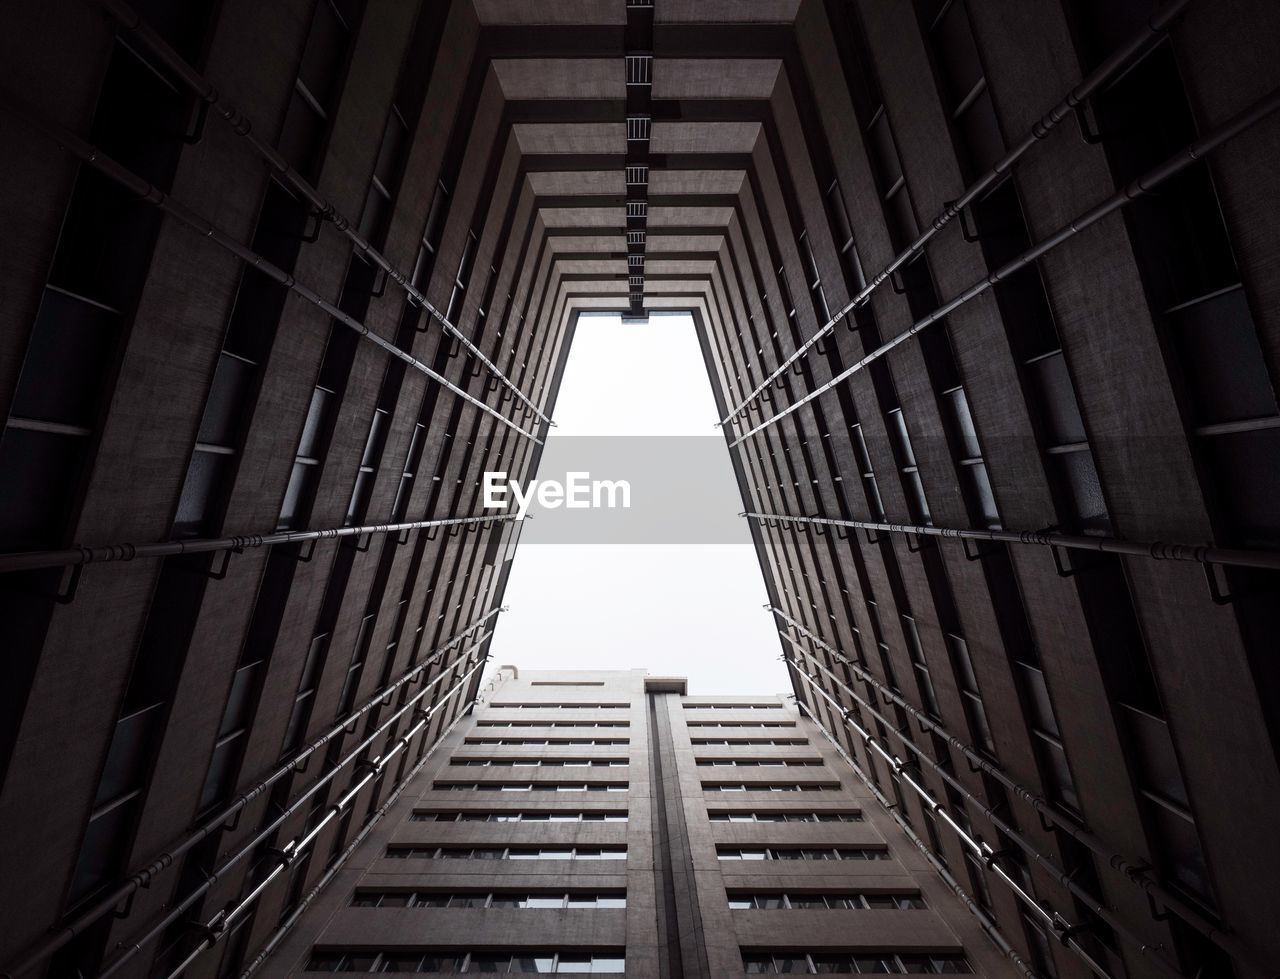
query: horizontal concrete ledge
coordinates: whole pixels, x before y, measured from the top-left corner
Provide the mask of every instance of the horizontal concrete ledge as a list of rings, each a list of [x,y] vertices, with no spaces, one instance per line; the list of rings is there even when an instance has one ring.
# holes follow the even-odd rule
[[[687,694],[687,679],[682,677],[646,677],[644,687],[646,693],[675,693],[683,696]],[[624,314],[623,322],[639,322],[638,318],[629,318]]]

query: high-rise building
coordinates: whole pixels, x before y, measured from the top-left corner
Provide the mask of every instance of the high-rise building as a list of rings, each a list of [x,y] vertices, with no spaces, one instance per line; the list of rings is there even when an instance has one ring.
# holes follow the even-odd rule
[[[944,886],[917,847],[875,801],[817,727],[780,697],[744,698],[685,696],[685,681],[630,672],[530,672],[504,666],[482,693],[479,706],[443,740],[411,789],[403,794],[277,942],[266,962],[279,976],[307,972],[572,973],[717,977],[742,973],[1016,974],[962,903]]]
[[[1277,898],[1280,716],[1280,234],[1280,5],[1271,0],[648,0],[49,0],[0,6],[0,296],[0,976],[236,976],[364,837],[370,836],[469,724],[520,528],[480,503],[483,473],[535,474],[579,317],[608,311],[642,330],[649,313],[687,311],[698,331],[799,709],[832,739],[814,745],[868,819],[904,862],[885,813],[926,847],[935,902],[902,915],[952,928],[972,966],[990,972],[989,946],[1043,979],[1263,979],[1280,973]],[[655,961],[663,977],[690,960],[668,940]],[[680,916],[654,925],[667,937],[696,928]]]

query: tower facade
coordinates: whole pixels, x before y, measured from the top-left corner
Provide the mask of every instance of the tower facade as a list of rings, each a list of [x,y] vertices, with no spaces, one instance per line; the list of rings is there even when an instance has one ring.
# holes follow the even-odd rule
[[[542,672],[503,667],[483,691],[477,708],[441,742],[432,761],[261,963],[269,975],[304,975],[323,972],[624,974],[639,977],[715,977],[745,974],[973,974],[1011,976],[1017,973],[910,840],[879,806],[819,729],[782,697],[742,698],[687,696],[684,680],[650,677],[643,672]]]
[[[797,703],[894,825],[922,842],[934,873],[1003,949],[1043,979],[1260,979],[1280,973],[1274,812],[1280,811],[1280,482],[1280,169],[1280,6],[1272,0],[301,0],[48,0],[0,5],[4,233],[0,252],[0,972],[19,977],[103,975],[239,974],[419,773],[472,707],[520,531],[481,505],[484,472],[535,477],[566,358],[583,315],[688,312],[702,348]]]

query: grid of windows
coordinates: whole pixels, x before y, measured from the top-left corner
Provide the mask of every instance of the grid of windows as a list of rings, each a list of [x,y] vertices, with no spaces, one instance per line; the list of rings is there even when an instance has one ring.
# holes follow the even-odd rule
[[[808,811],[712,811],[707,814],[711,821],[718,822],[859,822],[864,819],[860,812],[848,811],[830,811],[826,812]]]
[[[957,953],[906,954],[889,951],[848,953],[788,951],[743,951],[743,970],[749,974],[966,974],[973,971],[965,956]]]
[[[627,758],[540,758],[513,756],[514,757],[466,758],[454,757],[450,762],[451,766],[474,767],[611,767],[624,767],[628,765]]]
[[[839,787],[838,783],[777,783],[769,782],[747,783],[735,783],[705,782],[701,786],[705,792],[793,792],[836,791]]]
[[[889,860],[890,856],[888,850],[882,847],[771,847],[757,848],[717,847],[717,857],[721,860],[793,860],[816,861],[843,861],[847,860],[864,861]]]
[[[691,720],[686,722],[686,726],[690,728],[750,728],[754,727],[767,728],[796,727],[795,721],[728,721],[724,722]]]
[[[1149,299],[1156,313],[1161,334],[1160,352],[1168,359],[1168,369],[1173,378],[1173,395],[1191,428],[1192,441],[1201,455],[1201,477],[1207,480],[1221,470],[1223,485],[1217,489],[1224,497],[1217,499],[1207,491],[1205,505],[1212,515],[1239,521],[1236,536],[1245,542],[1275,540],[1274,505],[1259,501],[1280,499],[1280,495],[1256,491],[1269,483],[1257,480],[1258,468],[1266,469],[1265,458],[1276,458],[1280,415],[1276,415],[1272,386],[1256,335],[1260,328],[1253,322],[1249,298],[1259,292],[1258,283],[1238,281],[1244,269],[1236,269],[1231,256],[1231,240],[1239,237],[1243,257],[1247,251],[1252,266],[1257,258],[1245,235],[1226,236],[1226,231],[1236,231],[1221,222],[1220,205],[1215,201],[1214,174],[1201,162],[1194,174],[1171,183],[1163,191],[1125,212],[1128,223],[1123,237],[1133,238]],[[108,854],[129,852],[128,841],[135,835],[147,794],[153,750],[142,748],[157,731],[183,668],[182,656],[204,598],[191,588],[171,585],[175,569],[184,575],[195,569],[167,566],[157,591],[150,618],[141,644],[134,681],[146,680],[149,688],[155,679],[150,677],[153,653],[164,649],[166,655],[155,658],[176,663],[165,672],[155,671],[165,682],[156,689],[140,692],[133,682],[123,693],[125,708],[113,728],[109,728],[102,775],[89,785],[84,797],[92,803],[90,821],[81,838],[84,850],[79,864],[72,868],[69,898],[78,901],[101,882],[128,869],[103,864]],[[1064,352],[1047,307],[1041,273],[1032,263],[1020,277],[1005,278],[994,291],[1002,318],[1008,321],[1011,338],[1015,326],[1027,339],[1013,343],[1018,377],[1023,383],[1021,394],[1029,402],[1028,407],[1045,464],[1061,486],[1055,519],[1081,530],[1105,530],[1109,526],[1102,486],[1096,473],[1079,404],[1077,405],[1069,359]],[[39,375],[31,370],[31,364],[49,355],[41,336],[86,334],[85,343],[49,344],[48,347],[79,351],[75,359],[106,366],[102,384],[110,384],[114,360],[109,354],[125,334],[132,313],[120,299],[142,292],[138,274],[101,276],[106,281],[66,281],[71,269],[97,267],[100,263],[87,261],[83,248],[67,251],[74,239],[104,228],[129,234],[94,234],[110,244],[98,246],[112,252],[127,244],[128,264],[146,264],[156,228],[117,228],[96,220],[85,230],[77,230],[87,220],[87,212],[114,211],[114,200],[91,206],[85,197],[92,190],[87,172],[79,175],[20,385],[21,400],[34,396],[34,390],[23,390]],[[988,656],[977,664],[991,669],[991,703],[985,706],[963,636],[951,630],[958,617],[943,607],[951,598],[944,571],[938,572],[937,578],[928,580],[936,609],[929,611],[912,559],[899,554],[896,558],[887,544],[875,556],[873,577],[885,608],[887,626],[893,626],[895,614],[900,620],[909,666],[914,670],[920,702],[931,715],[940,713],[934,691],[937,680],[939,694],[959,694],[941,698],[961,707],[972,743],[994,756],[994,743],[986,709],[1001,721],[998,730],[1007,732],[1015,718],[995,695],[1009,692],[1002,662],[996,670]],[[257,396],[255,373],[262,362],[230,341],[241,338],[234,332],[242,325],[269,326],[267,311],[283,301],[279,283],[254,283],[260,273],[244,270],[232,317],[247,317],[252,311],[254,322],[235,318],[221,353],[210,347],[218,361],[208,380],[210,387],[175,519],[181,534],[215,533],[220,517],[227,474],[236,466],[245,433],[240,426],[247,420],[242,409],[251,409]],[[1148,839],[1139,841],[1139,849],[1153,858],[1157,870],[1211,902],[1209,870],[1200,851],[1192,803],[1200,797],[1189,798],[1179,770],[1179,753],[1175,752],[1164,718],[1117,701],[1118,710],[1098,714],[1103,733],[1110,735],[1114,723],[1122,756],[1110,760],[1130,773]],[[1195,107],[1185,102],[1177,77],[1194,75],[1191,64],[1179,67],[1182,52],[1173,41],[1161,40],[1095,97],[1090,105],[1081,106],[1079,123],[1084,138],[1103,142],[1116,178],[1127,178],[1155,161],[1144,159],[1147,152],[1160,159],[1173,146],[1180,146],[1197,134]],[[1045,677],[1046,671],[1050,681],[1061,673],[1045,668],[1053,666],[1046,651],[1046,663],[1042,666],[1029,633],[1006,626],[1006,618],[999,606],[1018,606],[1017,582],[1010,573],[998,571],[1008,559],[1004,554],[976,555],[986,563],[972,566],[974,594],[988,590],[1002,632],[996,639],[1006,649],[1040,772],[1034,782],[1062,808],[1081,809],[1067,752],[1083,779],[1088,766],[1095,761],[1088,753],[1088,727],[1079,725],[1078,717],[1070,725],[1064,715],[1060,731]],[[981,19],[970,25],[967,0],[916,0],[920,26],[932,59],[937,86],[963,170],[969,177],[991,164],[1004,146],[986,85],[981,57]],[[311,28],[299,53],[299,70],[293,80],[287,112],[281,112],[281,153],[303,173],[319,173],[330,121],[337,114],[351,43],[358,34],[361,2],[359,0],[321,0],[310,5]],[[983,409],[983,399],[992,397],[975,386],[966,392],[965,385],[939,383],[939,378],[955,371],[947,359],[951,354],[946,351],[944,328],[941,325],[919,340],[930,365],[934,395],[956,457],[964,497],[970,502],[971,523],[998,526],[995,499],[977,439],[975,417],[990,417],[992,413],[990,400]],[[908,148],[908,159],[900,159],[891,122],[904,122],[913,114],[900,108],[905,102],[884,97],[873,84],[854,94],[861,129],[871,156],[871,170],[894,244],[901,245],[920,227],[906,181],[924,163],[910,158],[920,145],[918,138],[909,138],[908,126],[900,134]],[[333,356],[327,359],[316,386],[307,390],[310,400],[283,508],[280,510],[280,527],[307,525],[310,501],[340,407],[344,418],[368,418],[367,412],[345,394],[347,371],[335,366],[345,357]],[[214,738],[206,770],[197,759],[193,797],[199,810],[206,810],[236,790],[244,745],[248,741],[265,663],[246,654],[226,685],[226,707],[211,720],[220,723],[210,727]],[[384,241],[411,132],[421,106],[405,103],[398,94],[387,115],[366,203],[361,213],[358,229],[377,243]],[[1012,179],[1002,180],[970,208],[980,233],[972,236],[962,213],[960,220],[966,238],[979,238],[989,266],[997,252],[990,242],[1004,240],[1005,246],[1019,251],[1027,234],[1018,187]],[[47,411],[17,414],[10,420],[11,433],[6,438],[39,441],[94,440],[100,425],[81,416],[87,403],[101,400],[107,392],[89,386],[85,398],[64,405],[61,400]],[[625,800],[605,800],[599,793],[626,791],[626,784],[552,783],[437,783],[443,791],[598,793],[595,800],[580,794],[572,800],[551,800],[548,795],[512,800],[489,795],[460,804],[625,805]],[[775,282],[767,286],[785,293],[782,305],[793,332],[800,324],[790,286],[808,282],[813,307],[820,319],[826,315],[826,300],[822,289],[823,269],[819,261],[827,245],[823,235],[800,231],[798,243],[803,270],[797,270],[794,258],[788,257],[792,275],[803,271],[803,276],[791,281],[774,259],[765,272],[777,269]],[[347,664],[324,661],[328,653],[328,632],[317,629],[298,684],[293,715],[284,740],[286,749],[299,744],[313,725],[310,702],[319,686],[320,672],[343,668]],[[360,521],[367,509],[382,450],[393,421],[391,406],[373,409],[350,503],[347,522]],[[916,464],[906,419],[901,408],[885,405],[893,453],[905,482],[916,520],[929,520],[923,485],[916,474]],[[248,635],[267,644],[255,648],[252,639],[245,644],[249,648],[269,649],[277,631],[289,632],[293,619],[283,614],[292,573],[283,578],[271,572],[264,578],[264,583],[283,583],[283,596],[276,600],[272,594],[281,589],[264,584]],[[461,309],[475,263],[483,267],[487,255],[476,255],[483,215],[457,214],[448,224],[466,235],[453,279],[455,291],[446,307],[449,317],[456,317]],[[272,237],[289,239],[290,244],[279,247],[295,252],[301,239],[298,204],[280,185],[269,181],[261,213],[285,219],[270,227]],[[605,813],[440,813],[412,817],[432,821],[625,821],[626,816]],[[804,583],[809,577],[820,578],[821,569],[813,565],[806,571],[800,558],[804,546],[795,547],[797,569],[786,563],[798,602],[809,601],[815,620],[836,619],[839,610],[827,594],[825,580],[810,586]],[[357,656],[351,661],[340,701],[342,713],[360,688],[369,689],[374,671],[382,668],[376,657],[369,657],[369,673],[360,677],[372,641],[374,615],[366,615],[356,642]],[[124,137],[101,129],[112,120],[100,117],[93,127],[99,141],[129,166],[144,170],[144,176],[168,187],[163,171],[173,171],[178,150],[164,150],[164,159],[156,159],[147,166],[140,146],[137,153],[122,154],[113,144]],[[836,243],[857,282],[866,283],[857,256],[843,192],[835,181],[815,180],[815,186],[828,186],[831,214],[839,216]],[[123,41],[115,42],[101,105],[114,106],[123,93],[146,92],[155,82],[129,84],[119,75],[127,58],[131,77],[137,68],[131,62],[139,58]],[[493,766],[584,768],[626,765],[623,759],[455,759],[453,764],[461,767],[490,767]],[[888,650],[862,566],[861,547],[849,556],[863,574],[862,593],[867,597],[867,615],[861,615],[864,637],[850,621],[851,637],[842,628],[835,629],[836,636],[848,637],[856,647],[862,640],[870,641],[884,654]],[[1091,632],[1103,632],[1098,623],[1103,620],[1095,609],[1100,599],[1090,598],[1088,590],[1098,591],[1099,567],[1082,561],[1078,569],[1058,567],[1064,579],[1078,571],[1087,572],[1066,588],[1079,590]],[[861,818],[855,814],[711,813],[709,818],[717,822],[850,821]],[[713,782],[702,784],[707,792],[819,792],[834,786],[802,783]],[[1069,45],[1083,47],[1089,20],[1102,21],[1108,5],[1100,0],[1082,0],[1072,11]],[[449,195],[444,182],[437,183],[422,246],[434,253],[440,243],[448,206],[444,202]],[[790,759],[698,759],[698,766],[754,768],[762,766],[787,768],[815,766],[823,763]],[[633,704],[494,704],[499,709],[524,709],[540,717],[557,710],[568,714],[587,709],[624,708]],[[163,95],[164,104],[156,105],[154,100],[147,101],[160,111],[152,112],[157,130],[168,130],[170,122],[185,122],[186,99]],[[799,805],[839,804],[842,798],[708,799],[723,805]],[[696,712],[782,710],[779,703],[687,703],[681,705]],[[475,739],[476,744],[501,744],[502,745],[586,744],[626,744],[627,740]],[[347,573],[342,564],[350,555],[342,556],[325,589],[325,608],[342,604]],[[410,652],[407,633],[399,656],[414,663],[431,642],[424,612]],[[908,291],[912,296],[931,288],[925,258],[902,269],[902,282],[907,283],[911,275],[921,275],[918,288],[910,285],[898,292]],[[757,729],[788,728],[792,722],[755,725],[748,722],[691,722],[691,729]],[[58,514],[25,514],[42,540],[67,521],[54,519]],[[805,744],[805,741],[767,738],[722,741],[695,739],[697,745],[753,744]],[[972,876],[973,892],[980,903],[988,904],[982,883],[981,861],[960,852],[977,873]],[[545,722],[557,728],[627,728],[627,722]],[[650,58],[631,58],[628,63],[638,74],[628,80],[648,83],[653,61]],[[954,677],[942,675],[944,666],[936,650],[935,619],[940,626]],[[535,773],[451,773],[461,778],[537,778]],[[543,721],[485,722],[486,730],[541,727]],[[627,185],[647,185],[649,174],[645,166],[627,166]],[[551,773],[548,778],[626,777],[628,773],[565,772]],[[50,448],[54,460],[46,464],[65,476],[74,459]],[[964,801],[948,787],[948,804],[957,819],[965,824]],[[648,118],[628,118],[628,135],[633,141],[638,133],[648,134]],[[489,197],[466,182],[456,186],[461,201]],[[866,494],[879,500],[869,456],[860,476],[869,483]],[[779,455],[773,456],[777,467],[783,464],[782,454],[790,453],[794,449],[797,458],[807,452],[794,446],[785,447],[786,439],[775,439]],[[45,499],[43,494],[29,493],[33,503],[62,512],[67,502]],[[759,777],[803,779],[814,773],[797,771],[759,773]],[[875,428],[869,432],[877,461],[888,460],[888,452],[874,441],[884,441]],[[78,481],[44,475],[35,481],[39,485],[70,485]],[[920,629],[915,619],[904,611],[906,593],[919,605]],[[708,777],[752,779],[756,773],[704,772]],[[601,682],[555,683],[535,680],[535,685],[601,687]],[[933,816],[926,812],[918,817],[935,843]],[[168,75],[143,63],[165,87],[172,88]],[[645,231],[628,231],[628,243],[643,245]],[[927,101],[933,97],[928,85],[916,86],[913,93]],[[1086,868],[1068,867],[1073,877],[1086,880],[1088,855],[1085,854]],[[404,601],[392,632],[399,639],[405,612]],[[867,454],[862,428],[854,426],[861,456]],[[1151,130],[1167,130],[1168,148],[1152,137]],[[332,630],[338,615],[329,616],[322,610],[318,620]],[[885,737],[888,718],[867,724]],[[556,692],[592,696],[595,690],[542,691],[553,697]],[[457,166],[441,168],[450,185],[454,185]],[[1032,584],[1039,572],[1020,567],[1019,574]],[[361,285],[359,274],[352,272],[350,294],[358,293]],[[942,764],[945,755],[945,765],[954,770],[945,747],[935,748]],[[827,726],[835,728],[836,713],[824,705]],[[1089,113],[1098,115],[1097,132],[1089,137]],[[790,459],[785,464],[791,477],[821,474],[797,472]],[[859,338],[859,345],[875,347],[870,330]],[[1150,125],[1134,126],[1139,114],[1151,113]],[[368,607],[380,615],[379,595],[371,595]],[[780,482],[792,501],[804,502],[784,481]],[[928,466],[930,453],[922,444],[921,469]],[[509,293],[509,323],[524,313],[516,313]],[[382,643],[382,634],[387,631],[385,617],[378,624],[378,643]],[[900,780],[890,777],[888,787],[900,795]],[[433,617],[439,607],[452,607],[452,597],[431,608]],[[1109,657],[1098,656],[1104,673],[1111,668]],[[888,369],[885,363],[877,363],[870,372],[880,371],[887,377]],[[929,424],[911,427],[916,435],[930,431]],[[1246,589],[1239,589],[1238,611],[1245,605]],[[254,250],[270,258],[268,247],[254,243]],[[946,500],[945,485],[935,501],[941,507]],[[169,640],[183,632],[189,634],[177,645]],[[437,636],[447,634],[446,626],[432,626]],[[96,328],[108,331],[101,337],[87,337]],[[385,585],[383,572],[389,571],[389,563],[374,580]],[[851,201],[865,188],[849,188]],[[386,668],[391,669],[391,645],[387,646]],[[878,502],[871,502],[872,512],[884,513]],[[1090,822],[1093,813],[1081,812],[1081,821]],[[464,568],[448,571],[445,574],[457,574],[461,582]],[[836,8],[852,6],[828,4],[833,20]],[[1099,739],[1098,744],[1110,749],[1110,738]],[[427,282],[417,272],[413,279],[426,287]],[[411,478],[413,468],[407,465],[402,478]],[[417,585],[411,580],[404,589],[408,595]],[[894,683],[887,659],[884,674]],[[1228,638],[1235,643],[1235,629],[1231,623]],[[858,481],[858,473],[847,471],[845,477]],[[853,740],[843,731],[848,746],[854,752]],[[988,795],[1004,790],[986,785]],[[643,266],[643,258],[637,254],[630,260]],[[917,560],[927,566],[931,559],[928,554]],[[112,282],[116,283],[107,295],[100,292]],[[440,802],[458,804],[456,795]],[[745,851],[737,859],[756,859]],[[838,579],[842,569],[835,563],[833,570]],[[1062,289],[1060,295],[1073,297],[1070,289]],[[949,718],[947,724],[955,728],[958,718]],[[255,336],[267,336],[266,330],[254,330]],[[850,613],[850,599],[844,601],[844,611]],[[532,343],[528,345],[529,359],[534,360]],[[1052,616],[1052,610],[1046,605],[1042,615]],[[119,259],[103,266],[109,272]],[[280,785],[287,803],[288,786]],[[818,960],[806,958],[805,965],[810,967]],[[645,6],[644,0],[634,0],[633,6]],[[856,960],[851,965],[860,972],[862,965]],[[477,569],[477,579],[490,572]],[[947,680],[954,680],[954,690],[948,690]],[[75,450],[76,458],[91,450]],[[1191,508],[1198,510],[1198,500],[1192,499]],[[447,154],[459,156],[461,151],[447,150]],[[1107,487],[1123,497],[1119,487]],[[413,557],[415,573],[420,554]],[[1241,612],[1236,617],[1243,621],[1248,613]],[[969,779],[975,787],[982,777]],[[1241,633],[1251,626],[1239,623]],[[507,960],[507,968],[515,968],[513,960]],[[1186,744],[1195,743],[1183,732]],[[934,294],[926,306],[939,300]],[[272,758],[276,746],[267,746]],[[1178,718],[1169,719],[1177,730]],[[778,306],[779,296],[773,296],[773,305]],[[411,446],[408,457],[417,459]],[[345,638],[344,650],[353,647]],[[853,716],[852,706],[846,709],[847,716]],[[399,569],[391,581],[399,582]],[[642,213],[646,204],[635,203]],[[763,345],[755,352],[764,357]],[[335,340],[341,340],[340,331],[335,331]],[[1116,8],[1142,5],[1118,4]],[[1224,201],[1232,200],[1234,195],[1224,195]],[[298,408],[307,409],[306,398]],[[833,279],[827,267],[828,285]],[[761,456],[761,468],[769,461]],[[482,331],[477,327],[474,335],[479,337]],[[1116,684],[1108,677],[1113,692]],[[110,453],[104,453],[104,460],[110,460]],[[805,621],[811,621],[805,607]],[[783,541],[780,553],[787,552]],[[751,365],[743,365],[750,375]],[[465,967],[465,957],[457,965]],[[1028,316],[1012,314],[1026,311]],[[1120,251],[1124,251],[1124,242]]]
[[[877,892],[795,892],[791,893],[771,892],[754,893],[733,891],[728,894],[728,907],[734,910],[810,910],[817,909],[856,910],[909,910],[924,909],[926,905],[923,898],[917,893]]]
[[[494,709],[623,709],[631,707],[629,703],[499,703],[495,702],[488,705]]]
[[[604,860],[625,860],[627,855],[626,847],[513,847],[403,846],[388,846],[386,853],[387,858],[400,859],[508,860],[570,860],[581,859]]]
[[[561,720],[529,721],[481,720],[476,723],[476,727],[511,728],[534,727],[574,728],[587,729],[626,728],[630,726],[628,721],[565,721]]]
[[[490,782],[479,783],[461,782],[442,782],[438,781],[433,784],[434,789],[448,791],[479,791],[524,792],[536,791],[573,792],[589,791],[596,792],[626,792],[628,783],[564,783],[560,782],[516,783]]]
[[[520,746],[529,745],[540,746],[555,745],[578,746],[608,746],[629,745],[629,738],[593,738],[589,739],[579,738],[494,738],[472,737],[464,739],[466,744],[485,745]]]
[[[502,812],[476,811],[436,811],[432,812],[414,812],[409,820],[420,822],[628,822],[627,811],[607,812],[573,811],[506,811]]]
[[[697,759],[696,764],[700,766],[723,767],[820,767],[824,765],[823,759],[766,758],[758,759],[714,758],[712,759]]]
[[[760,703],[726,704],[719,703],[715,704],[682,702],[682,706],[687,709],[716,710],[746,710],[769,709],[781,709],[783,705],[778,703]]]
[[[621,949],[552,951],[540,950],[493,951],[485,950],[415,950],[319,949],[314,951],[307,965],[307,971],[335,973],[556,974],[623,974],[625,966],[625,952]]]
[[[352,906],[383,908],[437,908],[525,909],[598,908],[626,908],[625,891],[572,891],[537,892],[501,890],[495,891],[419,891],[400,889],[384,890],[358,889],[353,896]]]

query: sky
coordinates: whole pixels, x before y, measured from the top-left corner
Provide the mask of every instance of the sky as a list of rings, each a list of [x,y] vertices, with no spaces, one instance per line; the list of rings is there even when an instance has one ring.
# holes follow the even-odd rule
[[[653,675],[687,676],[690,695],[773,694],[790,690],[772,617],[765,610],[767,595],[746,521],[722,543],[674,544],[561,544],[521,542],[517,547],[492,648],[491,668],[508,663],[527,669],[646,669]],[[550,440],[575,436],[681,436],[714,434],[718,414],[693,322],[689,316],[651,316],[647,325],[623,324],[617,315],[580,317],[554,413]],[[731,469],[728,446],[720,438],[704,440],[728,473]]]

